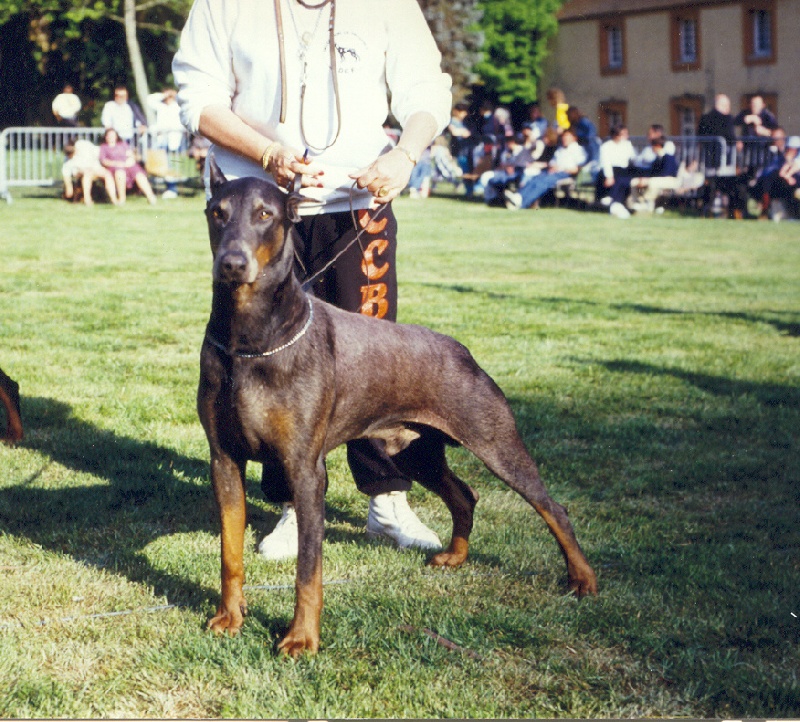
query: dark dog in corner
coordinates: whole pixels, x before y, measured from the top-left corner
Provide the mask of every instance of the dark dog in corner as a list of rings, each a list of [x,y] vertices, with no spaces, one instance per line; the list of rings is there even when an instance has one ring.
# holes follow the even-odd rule
[[[23,427],[21,418],[19,388],[18,384],[0,369],[0,402],[5,410],[6,420],[6,429],[0,436],[0,441],[13,446],[23,438]]]
[[[381,438],[395,463],[408,475],[441,497],[453,517],[451,544],[429,562],[435,566],[460,566],[466,558],[477,494],[447,467],[444,444],[455,441],[473,452],[489,469],[531,504],[543,518],[566,559],[569,587],[579,596],[597,593],[596,577],[579,546],[564,508],[550,498],[519,435],[509,405],[501,391],[459,342],[422,327],[391,323],[340,310],[305,294],[293,271],[298,195],[288,196],[263,180],[242,178],[228,182],[212,158],[210,168],[212,196],[206,209],[213,261],[213,302],[201,355],[198,411],[210,445],[212,483],[221,516],[221,602],[208,627],[218,633],[237,633],[245,615],[243,552],[246,510],[244,481],[247,460],[259,461],[283,474],[292,489],[299,530],[295,615],[278,649],[292,656],[318,651],[322,602],[322,553],[326,454],[336,447],[355,438]],[[362,373],[365,357],[369,359],[370,374]]]

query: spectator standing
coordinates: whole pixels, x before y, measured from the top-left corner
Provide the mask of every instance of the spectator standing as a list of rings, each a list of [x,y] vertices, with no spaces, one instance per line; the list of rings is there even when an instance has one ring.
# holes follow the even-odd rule
[[[62,92],[57,95],[52,102],[51,109],[57,125],[60,127],[78,127],[78,115],[82,106],[80,99],[74,92],[74,87],[70,84],[66,84]]]
[[[473,171],[473,151],[477,141],[468,123],[469,107],[466,103],[456,103],[453,108],[451,118],[446,131],[449,141],[450,152],[464,175]],[[473,181],[464,181],[468,196],[472,194]]]
[[[705,213],[708,214],[718,202],[717,192],[728,195],[730,212],[736,217],[742,217],[744,207],[747,199],[741,196],[742,186],[735,174],[735,169],[728,170],[732,154],[737,145],[734,119],[731,113],[731,102],[726,94],[721,93],[716,95],[713,109],[702,116],[699,122],[697,135],[707,139],[704,143],[705,172],[708,180],[704,202]]]
[[[552,87],[546,91],[546,97],[548,102],[554,110],[555,114],[554,126],[559,133],[570,127],[570,122],[567,113],[569,107],[564,93],[560,88]]]
[[[154,122],[151,132],[155,139],[156,148],[165,149],[171,152],[178,152],[184,150],[185,144],[184,128],[180,116],[180,108],[176,99],[177,92],[171,88],[167,88],[160,92],[150,94],[147,99],[148,108],[153,112]]]
[[[741,142],[738,147],[744,156],[736,165],[746,169],[741,179],[741,183],[746,193],[748,183],[754,181],[759,169],[763,167],[767,156],[772,132],[778,125],[776,117],[767,107],[762,95],[754,95],[750,99],[747,109],[741,111],[734,120],[735,126],[740,129]]]
[[[768,190],[775,178],[779,173],[785,162],[785,157],[787,138],[785,130],[779,126],[772,131],[772,141],[766,162],[763,169],[757,178],[751,189],[751,195],[760,202],[760,210],[759,220],[764,220],[768,218],[770,206],[770,198]]]
[[[129,100],[129,96],[127,88],[123,86],[115,86],[114,91],[114,96],[113,100],[106,102],[103,108],[101,116],[101,123],[104,128],[113,128],[121,139],[127,143],[133,143],[136,132],[141,133],[146,130],[146,122],[141,109]]]

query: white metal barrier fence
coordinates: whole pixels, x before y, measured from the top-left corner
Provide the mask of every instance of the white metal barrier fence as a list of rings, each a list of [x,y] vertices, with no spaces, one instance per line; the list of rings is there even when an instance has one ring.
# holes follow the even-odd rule
[[[87,139],[98,145],[102,142],[104,128],[86,127],[67,128],[57,127],[9,127],[0,132],[0,196],[8,202],[12,201],[10,189],[14,187],[47,187],[60,184],[62,179],[61,168],[66,159],[65,148],[78,139]],[[179,171],[184,179],[198,176],[194,162],[188,157],[187,150],[190,146],[191,136],[186,131],[181,143],[176,143],[171,131],[169,146],[178,150],[164,148],[169,166]],[[136,150],[139,157],[143,162],[149,150],[165,145],[146,132],[137,138]]]

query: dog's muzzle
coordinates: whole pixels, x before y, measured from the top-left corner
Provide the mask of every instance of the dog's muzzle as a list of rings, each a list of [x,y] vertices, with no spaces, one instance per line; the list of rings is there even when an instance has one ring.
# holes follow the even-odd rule
[[[231,249],[219,254],[214,264],[214,278],[218,281],[228,283],[247,283],[252,282],[253,269],[254,261],[244,251],[237,249]]]

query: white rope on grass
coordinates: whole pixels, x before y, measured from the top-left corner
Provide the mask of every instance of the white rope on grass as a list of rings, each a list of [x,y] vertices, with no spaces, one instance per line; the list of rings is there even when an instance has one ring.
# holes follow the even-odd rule
[[[66,616],[56,620],[43,619],[29,624],[32,626],[45,626],[55,623],[64,623],[82,620],[102,619],[125,616],[140,613],[155,613],[186,606],[187,605],[175,604],[159,605],[118,611],[83,615]],[[294,589],[294,583],[284,585],[244,585],[242,589],[250,591],[257,590],[283,590]],[[0,629],[23,628],[27,626],[23,621],[0,624]],[[352,580],[344,579],[323,582],[323,586],[347,584]]]

